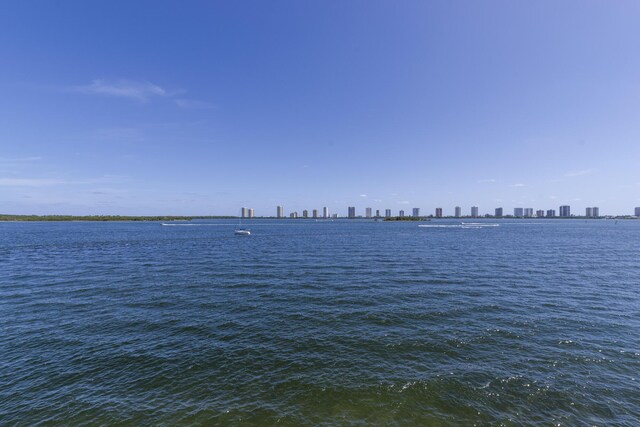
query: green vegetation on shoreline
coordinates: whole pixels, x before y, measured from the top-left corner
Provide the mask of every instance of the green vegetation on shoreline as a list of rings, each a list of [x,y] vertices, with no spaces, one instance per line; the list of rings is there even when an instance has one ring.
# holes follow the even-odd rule
[[[401,217],[399,216],[394,216],[396,217],[392,217],[384,218],[384,221],[430,221],[430,219],[429,218],[421,217],[413,217],[405,216]]]
[[[14,215],[0,214],[0,221],[93,221],[97,222],[116,221],[177,221],[175,220],[189,221],[195,219],[224,219],[237,218],[232,216],[131,216],[109,215],[80,216],[64,215]]]

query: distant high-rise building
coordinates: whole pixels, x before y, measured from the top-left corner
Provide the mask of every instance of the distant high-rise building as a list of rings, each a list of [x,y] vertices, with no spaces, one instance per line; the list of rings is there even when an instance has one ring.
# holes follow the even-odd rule
[[[405,214],[404,210],[400,210],[399,213],[399,217],[404,217],[405,215]]]
[[[570,210],[570,206],[568,205],[561,205],[559,209],[559,216],[562,217],[570,217],[571,215]]]
[[[302,214],[303,218],[308,218],[308,210],[303,210],[303,213]]]
[[[587,207],[585,211],[585,216],[587,217],[591,217],[593,216],[592,207]]]
[[[493,216],[500,218],[498,217],[503,217],[503,208],[501,207],[495,209],[495,215]]]
[[[635,215],[635,216],[640,217],[640,207],[636,207],[634,211]]]
[[[415,217],[419,217],[420,215],[420,208],[413,208],[412,211],[412,216]]]
[[[315,219],[319,218],[318,217],[318,211],[317,209],[313,209],[312,213],[312,217]]]
[[[371,218],[372,216],[372,208],[368,207],[365,210],[365,214],[366,218]]]
[[[435,216],[438,218],[441,218],[443,215],[442,208],[436,208],[435,212]]]
[[[524,211],[524,217],[533,217],[533,208],[525,208]]]
[[[323,218],[327,219],[328,217],[329,219],[329,211],[327,207],[323,207]]]
[[[592,216],[595,217],[600,217],[599,212],[599,207],[592,207]]]
[[[389,218],[390,217],[392,216],[392,212],[391,209],[386,209],[385,212],[385,217]]]
[[[356,214],[356,212],[355,207],[348,207],[348,217],[351,218],[355,218]]]
[[[476,206],[472,206],[471,209],[471,215],[473,218],[477,218],[479,216],[478,214],[479,208]]]
[[[514,208],[514,216],[517,217],[523,217],[524,215],[524,209],[522,208]]]
[[[294,219],[298,218],[298,213],[294,211],[294,213],[293,211],[290,215],[290,218]]]
[[[552,209],[546,211],[546,217],[555,217],[556,215],[556,211]]]
[[[242,207],[241,210],[241,218],[247,218],[248,214],[248,208],[244,207]]]
[[[281,206],[277,206],[277,218],[284,218],[284,208]]]
[[[536,213],[536,217],[543,218],[545,214],[544,210],[537,210]]]
[[[249,208],[251,209],[248,209],[248,214],[247,212],[248,218],[253,218],[255,217],[255,213],[253,208]]]
[[[376,211],[376,217],[380,217],[380,211],[378,208]]]
[[[458,218],[462,216],[462,210],[460,206],[456,206],[454,210],[455,214],[454,216]]]

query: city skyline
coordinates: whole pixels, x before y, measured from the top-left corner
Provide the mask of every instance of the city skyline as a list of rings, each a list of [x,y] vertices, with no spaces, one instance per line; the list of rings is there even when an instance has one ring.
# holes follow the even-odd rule
[[[75,2],[6,2],[2,3],[0,53],[7,61],[0,69],[0,142],[0,214],[239,215],[238,206],[249,206],[264,214],[280,203],[295,212],[315,206],[406,210],[419,206],[424,213],[459,205],[466,214],[474,203],[485,213],[497,206],[554,209],[565,203],[580,213],[595,205],[608,214],[625,214],[640,206],[640,129],[637,125],[640,94],[640,56],[635,54],[640,36],[640,5],[636,2],[542,1],[518,4],[495,0],[484,2],[292,2],[157,3],[143,0],[122,5]]]
[[[446,217],[493,217],[497,218],[506,217],[526,218],[575,217],[593,217],[616,216],[611,214],[601,214],[599,206],[586,206],[584,215],[571,213],[571,205],[562,205],[555,209],[545,209],[523,208],[515,207],[512,214],[504,214],[504,207],[493,208],[493,215],[490,211],[482,212],[478,206],[471,206],[469,213],[463,213],[460,205],[452,208],[453,214],[449,214],[441,207],[436,208],[433,214],[420,215],[421,207],[413,207],[411,211],[411,217],[433,217],[437,218]],[[405,209],[398,209],[395,215],[393,210],[388,208],[384,209],[384,215],[381,214],[382,209],[376,209],[374,216],[372,207],[365,207],[363,213],[358,212],[358,208],[354,206],[347,206],[345,217],[350,218],[364,218],[405,216]],[[255,214],[253,208],[241,207],[241,218],[254,218]],[[286,218],[287,215],[283,206],[277,205],[275,218]],[[339,212],[329,215],[328,207],[323,207],[323,218],[330,218],[343,217]],[[635,207],[633,213],[622,214],[621,216],[640,216],[640,207]],[[290,218],[300,218],[299,211],[293,210],[288,213]],[[301,218],[309,218],[309,209],[303,209]],[[318,209],[313,209],[311,218],[320,218]],[[271,215],[262,215],[262,217],[274,217]]]

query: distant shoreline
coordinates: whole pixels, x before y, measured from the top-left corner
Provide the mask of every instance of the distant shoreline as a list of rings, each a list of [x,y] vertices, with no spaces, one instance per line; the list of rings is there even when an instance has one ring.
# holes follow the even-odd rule
[[[118,222],[127,222],[136,221],[141,222],[174,221],[186,221],[208,219],[239,219],[239,216],[132,216],[110,215],[81,215],[77,216],[69,215],[16,215],[0,214],[0,222]],[[500,217],[489,216],[483,217],[452,217],[448,216],[439,218],[430,216],[426,217],[392,217],[388,218],[380,217],[374,217],[370,218],[362,217],[350,218],[346,217],[332,218],[306,218],[302,217],[294,218],[279,218],[270,216],[266,217],[242,218],[246,220],[254,220],[259,219],[268,220],[272,219],[289,220],[318,220],[322,221],[333,220],[383,220],[383,222],[408,221],[453,220],[499,220],[503,219],[512,220],[592,220],[635,220],[640,219],[640,217],[628,216],[582,217],[578,216],[566,217],[514,217],[510,216]]]

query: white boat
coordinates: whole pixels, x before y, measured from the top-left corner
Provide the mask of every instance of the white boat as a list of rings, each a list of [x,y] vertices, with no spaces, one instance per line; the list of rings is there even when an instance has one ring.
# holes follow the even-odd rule
[[[238,228],[235,229],[234,232],[235,235],[240,235],[247,236],[251,235],[251,231],[248,229],[242,228],[242,213],[239,219]]]

